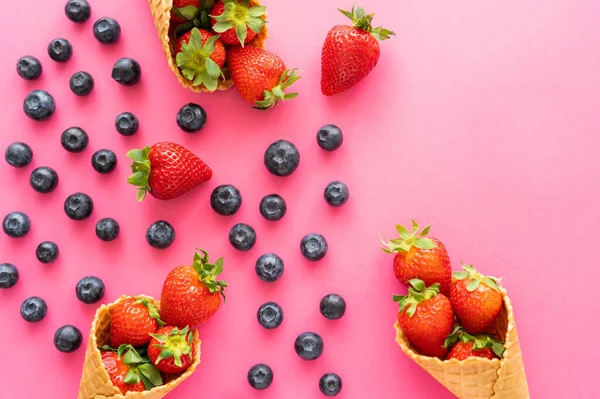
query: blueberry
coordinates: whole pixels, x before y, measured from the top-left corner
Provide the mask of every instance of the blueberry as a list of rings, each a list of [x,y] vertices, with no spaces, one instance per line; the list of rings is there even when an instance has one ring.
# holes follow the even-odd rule
[[[319,388],[322,393],[326,396],[336,396],[341,391],[342,387],[342,381],[339,375],[332,373],[327,373],[320,378],[319,384]]]
[[[324,348],[324,344],[322,338],[317,334],[313,332],[306,332],[299,335],[296,340],[294,346],[296,352],[302,359],[307,360],[314,360],[320,357],[322,353]]]
[[[83,278],[77,283],[76,288],[76,297],[82,302],[86,304],[92,304],[97,302],[101,300],[104,296],[105,291],[105,287],[103,281],[96,277],[92,276],[88,276]]]
[[[82,342],[83,337],[81,331],[77,328],[71,325],[66,325],[59,328],[55,333],[53,342],[56,349],[62,352],[68,353],[76,351],[80,346]]]
[[[32,323],[41,321],[46,315],[47,311],[47,306],[45,302],[42,298],[36,297],[30,297],[23,302],[21,306],[20,313],[23,319],[28,322],[32,322]]]
[[[84,130],[79,127],[70,127],[63,132],[61,136],[61,143],[64,149],[72,153],[78,153],[83,151],[88,145],[89,139],[87,134]]]
[[[55,190],[59,182],[59,177],[55,170],[49,167],[42,166],[44,167],[39,167],[33,170],[30,176],[30,184],[32,188],[36,191],[40,193],[49,193]]]
[[[133,113],[129,112],[123,112],[118,115],[115,120],[115,125],[117,132],[124,136],[132,136],[138,131],[139,127],[139,122],[137,118]]]
[[[341,206],[347,202],[349,198],[349,191],[347,186],[343,183],[339,181],[334,181],[329,183],[326,187],[324,191],[324,197],[327,203],[333,207],[337,207]]]
[[[287,206],[285,201],[280,195],[276,194],[270,194],[263,197],[261,201],[259,206],[259,210],[261,214],[266,220],[273,221],[277,221],[284,217],[287,210]]]
[[[248,372],[247,380],[251,387],[257,390],[263,390],[268,388],[272,384],[274,376],[272,369],[268,365],[264,364],[257,364],[250,368]]]
[[[108,17],[104,17],[99,19],[94,23],[93,28],[93,33],[96,39],[101,43],[106,44],[110,44],[114,43],[119,39],[121,32],[121,28],[119,24],[115,19]]]
[[[242,197],[240,191],[232,185],[220,185],[213,190],[211,194],[210,201],[211,206],[214,211],[221,215],[227,216],[235,214],[240,209],[242,202]]]
[[[42,65],[40,61],[36,58],[28,55],[29,56],[24,56],[19,59],[16,65],[17,71],[20,77],[26,80],[35,80],[41,75],[42,71]]]
[[[102,149],[95,152],[92,156],[92,166],[98,173],[105,174],[111,173],[116,167],[117,163],[117,159],[116,155],[113,151],[106,149]]]
[[[90,18],[91,12],[91,8],[87,0],[68,0],[65,6],[65,13],[68,18],[72,21],[78,23],[82,23],[86,21]]]
[[[279,279],[283,275],[284,269],[284,263],[282,259],[277,255],[272,253],[268,253],[259,257],[256,262],[255,269],[257,274],[260,279],[266,282],[273,282]]]
[[[284,316],[282,308],[277,304],[273,302],[267,302],[260,306],[257,313],[257,317],[259,324],[263,327],[267,329],[275,329],[283,322]]]
[[[125,86],[130,86],[134,85],[138,83],[141,77],[141,68],[139,64],[136,60],[129,58],[122,58],[117,60],[113,67],[112,72],[112,78],[117,82]]]
[[[12,287],[18,282],[19,276],[18,269],[14,265],[7,263],[2,263],[0,266],[0,289],[7,289]]]
[[[25,236],[29,231],[31,226],[31,222],[29,217],[25,213],[19,212],[12,212],[5,216],[3,223],[3,229],[6,234],[11,237],[15,238],[19,238]]]
[[[160,249],[164,249],[169,247],[174,241],[176,236],[175,231],[171,224],[165,221],[160,220],[153,223],[148,229],[146,233],[146,239],[149,245],[154,248]]]
[[[316,136],[318,145],[325,151],[333,151],[337,149],[342,145],[343,141],[343,135],[341,129],[335,125],[330,124],[324,126],[319,129]]]
[[[111,241],[115,240],[118,236],[120,231],[120,227],[118,222],[112,218],[105,218],[98,221],[95,229],[96,235],[100,240],[105,241]]]
[[[28,117],[34,120],[40,121],[48,119],[54,114],[56,106],[54,98],[47,92],[43,90],[34,90],[26,96],[23,105],[23,110]]]
[[[248,251],[255,245],[256,241],[256,235],[255,231],[252,227],[247,224],[242,223],[238,223],[232,227],[229,233],[229,240],[232,246],[236,249],[242,251]]]
[[[63,38],[58,38],[51,41],[48,46],[47,50],[49,55],[51,59],[57,62],[62,63],[66,62],[72,57],[73,49],[71,43],[67,40]]]
[[[178,112],[176,120],[178,125],[183,131],[192,133],[200,131],[204,126],[207,119],[207,115],[204,109],[200,105],[193,103],[188,103],[180,108]]]
[[[64,210],[68,217],[74,220],[79,221],[87,219],[91,215],[93,211],[94,206],[93,201],[88,195],[80,192],[78,192],[71,195],[65,200],[64,205]]]
[[[344,299],[340,296],[336,294],[329,294],[322,298],[320,305],[320,311],[323,316],[328,319],[332,320],[336,320],[341,318],[345,314],[346,308],[346,304]]]
[[[33,153],[31,147],[25,143],[19,142],[14,142],[8,146],[5,152],[5,159],[8,164],[14,167],[19,168],[25,167],[31,163],[33,157]]]
[[[264,157],[264,163],[267,169],[273,174],[277,176],[287,176],[293,173],[299,165],[300,159],[300,155],[298,150],[294,144],[285,140],[278,140],[270,145],[265,152]]]
[[[89,95],[92,91],[94,87],[94,79],[89,73],[82,71],[74,73],[70,79],[70,88],[73,93],[79,96],[85,96]]]
[[[54,262],[58,256],[59,252],[59,249],[56,243],[49,241],[45,241],[40,243],[36,249],[36,256],[39,261],[46,264],[49,263]]]
[[[300,249],[303,256],[307,259],[313,261],[317,261],[325,257],[328,249],[328,245],[326,240],[322,235],[318,234],[311,233],[306,235],[301,242]]]

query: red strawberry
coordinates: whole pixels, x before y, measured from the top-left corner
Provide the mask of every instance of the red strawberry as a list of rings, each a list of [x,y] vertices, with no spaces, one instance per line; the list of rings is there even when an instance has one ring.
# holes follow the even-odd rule
[[[436,238],[426,237],[430,229],[430,225],[419,231],[419,225],[413,220],[412,232],[409,232],[403,225],[396,225],[400,238],[388,240],[388,242],[383,250],[387,253],[396,253],[394,260],[394,271],[397,279],[408,287],[409,280],[417,278],[424,281],[427,286],[437,283],[441,285],[441,293],[447,296],[449,295],[452,275],[450,260],[444,245]]]
[[[497,318],[503,307],[503,298],[499,288],[497,279],[481,275],[473,267],[462,264],[463,271],[453,273],[456,280],[452,285],[450,292],[450,298],[455,313],[458,319],[467,332],[471,334],[478,334],[487,331]]]
[[[105,347],[101,349],[109,349],[101,353],[103,365],[108,372],[111,383],[124,395],[129,391],[138,392],[152,389],[152,387],[162,385],[163,383],[162,378],[158,370],[146,359],[142,358],[134,348],[130,345],[123,345],[118,348],[117,354],[111,348]]]
[[[212,170],[199,158],[181,145],[167,142],[159,142],[151,147],[129,151],[126,155],[134,161],[132,165],[133,175],[129,177],[128,182],[138,187],[137,197],[139,202],[143,200],[147,192],[156,198],[162,200],[169,200],[180,196],[192,190],[202,183],[209,180],[212,176]]]
[[[195,253],[193,266],[179,266],[171,271],[164,282],[161,295],[161,318],[169,325],[182,328],[199,324],[211,318],[221,306],[221,296],[224,296],[223,290],[228,284],[216,279],[223,270],[223,258],[218,259],[214,264],[209,263],[208,253],[200,249],[201,253]]]
[[[286,69],[285,65],[280,57],[263,49],[250,46],[246,47],[233,47],[228,49],[228,59],[232,79],[238,91],[245,100],[254,104],[256,109],[267,109],[274,106],[281,100],[288,100],[296,97],[297,93],[287,93],[283,92],[301,77],[295,74],[295,70]]]
[[[353,26],[339,25],[332,28],[327,34],[322,51],[322,57],[321,64],[322,68],[321,87],[323,94],[330,96],[346,90],[354,86],[369,74],[377,64],[380,54],[379,40],[385,40],[395,33],[381,27],[373,28],[371,22],[374,14],[365,14],[365,10],[359,7],[357,10],[353,8],[351,12],[339,10],[353,21]]]
[[[163,373],[174,374],[181,373],[188,369],[193,362],[194,352],[193,335],[187,326],[181,330],[176,327],[170,326],[166,326],[159,329],[155,334],[151,334],[152,338],[148,347],[148,356],[157,369]]]
[[[448,335],[452,333],[454,322],[454,316],[450,302],[447,297],[439,293],[439,283],[426,288],[424,281],[414,279],[409,282],[411,286],[407,296],[394,296],[394,301],[399,303],[400,307],[398,318],[400,326],[409,341],[417,351],[427,356],[443,358],[448,350],[443,345]]]
[[[252,5],[256,2],[247,0],[218,0],[214,5],[210,12],[211,22],[212,27],[215,32],[220,33],[220,38],[226,45],[239,45],[243,46],[254,38],[256,34],[261,32],[265,23],[263,17],[266,13],[266,7],[259,5]]]
[[[488,335],[479,335],[473,336],[465,332],[461,326],[456,326],[451,336],[450,334],[443,345],[447,348],[452,348],[445,358],[448,360],[453,359],[464,360],[470,357],[480,357],[490,359],[501,358],[505,349],[502,343],[492,338]]]
[[[199,7],[202,0],[173,0],[173,6],[171,10],[171,21],[175,23],[179,23],[193,20],[197,12]]]
[[[131,297],[124,300],[117,304],[113,310],[109,340],[110,345],[115,348],[125,344],[130,344],[134,346],[143,346],[147,344],[151,338],[149,334],[157,331],[160,322],[159,313],[157,308],[145,298],[135,298]]]
[[[176,55],[175,60],[182,73],[187,79],[192,81],[194,86],[204,85],[209,91],[214,91],[217,87],[219,78],[224,76],[221,69],[226,60],[226,52],[223,44],[218,37],[203,29],[193,28],[178,39],[176,43]]]

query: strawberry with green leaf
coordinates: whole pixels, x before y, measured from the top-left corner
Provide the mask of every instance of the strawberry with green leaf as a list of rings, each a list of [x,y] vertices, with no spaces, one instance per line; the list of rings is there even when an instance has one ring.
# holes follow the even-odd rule
[[[210,12],[211,22],[213,30],[220,34],[220,38],[226,45],[241,45],[242,47],[256,36],[256,34],[261,32],[265,23],[264,16],[266,12],[266,7],[259,5],[252,5],[250,0],[218,0],[214,5]]]
[[[456,326],[451,335],[449,335],[444,343],[444,348],[451,348],[446,357],[447,360],[454,359],[461,360],[465,360],[470,357],[478,357],[490,359],[498,358],[502,358],[505,349],[503,343],[494,339],[490,335],[481,334],[473,336],[469,334],[460,326]]]
[[[226,52],[223,44],[218,37],[203,29],[194,28],[183,35],[176,41],[176,54],[175,59],[176,63],[184,77],[192,82],[193,86],[198,86],[202,85],[212,92],[217,88],[219,78],[225,79],[221,69],[225,63],[226,59]]]
[[[151,338],[149,334],[156,332],[159,326],[163,325],[158,309],[144,297],[129,297],[119,302],[114,308],[112,312],[111,326],[109,340],[111,346],[117,348],[124,344],[130,344],[134,346],[143,346],[147,344]]]
[[[173,0],[173,6],[171,10],[171,21],[174,23],[180,23],[193,20],[197,14],[201,4],[202,0]]]
[[[147,357],[141,356],[139,352],[131,345],[120,345],[117,351],[108,346],[102,346],[101,356],[104,367],[108,373],[111,382],[124,396],[129,391],[138,392],[152,389],[153,387],[162,385],[163,381],[160,373]]]
[[[171,326],[166,326],[159,329],[155,334],[151,334],[152,338],[148,347],[148,356],[159,371],[169,374],[175,374],[183,372],[192,364],[195,351],[193,343],[193,333],[187,326],[182,329]]]

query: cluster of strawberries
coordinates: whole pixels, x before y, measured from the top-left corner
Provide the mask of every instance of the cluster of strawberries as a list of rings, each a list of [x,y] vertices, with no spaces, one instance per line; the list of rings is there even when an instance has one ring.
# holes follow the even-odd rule
[[[194,337],[197,333],[191,327],[204,322],[212,317],[220,307],[226,283],[217,279],[223,268],[223,257],[210,264],[207,252],[200,249],[195,255],[193,265],[177,267],[170,272],[165,281],[161,293],[160,310],[145,297],[131,297],[119,302],[112,311],[108,345],[104,345],[100,348],[103,363],[113,385],[124,394],[129,391],[141,392],[168,383],[187,370],[193,362],[195,354]]]
[[[399,325],[413,347],[423,355],[447,359],[465,360],[470,357],[480,357],[490,359],[501,358],[503,354],[502,332],[498,330],[496,323],[503,308],[503,297],[499,285],[499,279],[482,275],[471,266],[462,264],[463,270],[452,274],[449,256],[445,247],[440,240],[428,236],[430,226],[420,229],[418,224],[413,221],[412,233],[402,225],[396,225],[400,237],[388,241],[384,250],[388,253],[395,253],[394,268],[396,278],[409,288],[406,296],[394,296],[394,301],[400,305],[398,316]]]

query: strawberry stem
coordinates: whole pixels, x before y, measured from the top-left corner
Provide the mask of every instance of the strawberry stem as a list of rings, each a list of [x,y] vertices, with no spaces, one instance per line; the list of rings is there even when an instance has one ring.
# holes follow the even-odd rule
[[[473,350],[478,351],[487,348],[491,348],[494,353],[500,358],[502,357],[505,350],[503,342],[497,340],[486,334],[479,334],[474,336],[469,334],[460,326],[456,325],[452,333],[445,340],[443,347],[448,348],[452,347],[458,342],[473,342]]]
[[[351,19],[354,27],[363,30],[372,34],[376,39],[381,40],[385,40],[390,38],[390,36],[395,35],[395,33],[382,27],[373,28],[371,24],[373,18],[375,14],[367,14],[362,7],[356,8],[354,5],[351,11],[339,9],[338,10],[347,17]]]
[[[127,182],[139,188],[138,189],[136,197],[138,201],[142,201],[145,197],[147,192],[151,191],[151,188],[149,184],[149,180],[151,169],[151,165],[148,156],[151,148],[147,146],[143,149],[135,149],[130,151],[125,155],[134,161],[131,166],[133,174],[127,179]]]
[[[431,225],[427,226],[421,230],[419,226],[415,221],[411,219],[412,223],[412,232],[409,232],[405,227],[399,224],[395,226],[399,234],[399,238],[392,239],[388,239],[388,242],[381,240],[384,246],[383,251],[387,253],[408,252],[413,246],[419,249],[424,250],[432,249],[436,247],[435,242],[426,236],[428,235]]]
[[[256,33],[260,33],[264,27],[265,21],[263,17],[266,12],[266,7],[261,5],[251,6],[249,0],[223,0],[225,9],[221,15],[209,15],[218,22],[213,26],[213,30],[218,33],[225,32],[235,27],[236,35],[242,47],[244,47],[247,35],[247,28]]]
[[[182,44],[182,51],[177,54],[175,59],[176,63],[184,77],[192,82],[193,87],[202,85],[212,92],[217,89],[219,77],[224,79],[223,73],[218,65],[210,58],[214,51],[215,47],[215,43],[219,36],[211,36],[203,45],[202,40],[202,36],[198,28],[193,28],[188,42]]]
[[[453,273],[453,277],[457,280],[471,279],[467,286],[467,290],[471,292],[475,291],[481,284],[483,284],[499,292],[500,291],[499,286],[501,278],[492,277],[483,275],[476,270],[473,265],[467,265],[461,262],[461,264],[463,271]]]
[[[162,350],[155,362],[157,365],[161,360],[173,357],[174,359],[174,364],[178,367],[182,367],[183,363],[182,362],[181,357],[185,355],[191,355],[192,349],[193,336],[191,330],[190,332],[187,326],[181,330],[176,327],[169,331],[167,335],[159,334],[149,334],[160,343],[152,345]]]
[[[299,94],[295,92],[291,93],[285,93],[284,91],[301,78],[299,75],[296,75],[296,69],[286,69],[280,78],[278,85],[269,90],[264,90],[264,99],[255,101],[256,104],[255,109],[264,110],[274,107],[280,101],[290,100],[294,98]]]
[[[228,286],[226,282],[221,280],[217,280],[217,277],[222,273],[224,266],[224,258],[222,257],[213,263],[209,263],[209,259],[208,252],[202,249],[197,249],[197,251],[194,255],[194,261],[193,266],[199,276],[199,280],[204,283],[211,293],[219,293],[225,300],[224,288]]]
[[[394,296],[393,301],[398,303],[400,307],[400,312],[404,312],[407,308],[406,314],[411,317],[415,314],[418,304],[434,297],[440,293],[440,284],[433,284],[428,288],[423,281],[419,279],[412,279],[408,281],[412,287],[409,288],[407,296]]]

